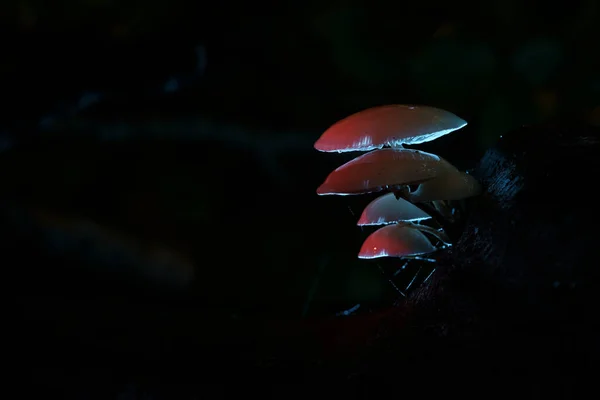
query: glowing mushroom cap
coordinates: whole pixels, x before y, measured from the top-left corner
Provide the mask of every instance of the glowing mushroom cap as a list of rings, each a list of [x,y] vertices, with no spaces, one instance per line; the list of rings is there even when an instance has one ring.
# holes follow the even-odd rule
[[[398,222],[414,222],[431,219],[431,216],[410,202],[401,198],[397,199],[394,193],[387,193],[368,204],[362,213],[357,223],[358,226],[369,225],[385,225]]]
[[[371,234],[365,241],[362,246],[358,258],[369,259],[384,257],[405,257],[416,256],[429,253],[434,252],[436,249],[425,235],[418,229],[410,226],[394,224],[379,229]]]
[[[359,194],[379,191],[390,188],[395,189],[405,185],[422,183],[444,173],[450,169],[455,169],[452,165],[435,155],[417,150],[401,149],[391,149],[387,148],[370,152],[353,159],[330,173],[323,184],[317,190],[318,195],[328,195],[335,194],[340,195]]]
[[[460,200],[475,196],[481,193],[481,186],[475,178],[463,172],[457,171],[447,171],[449,172],[426,182],[421,183],[416,190],[408,195],[408,199],[412,202],[426,202],[442,200]]]
[[[431,141],[466,126],[467,122],[450,112],[437,108],[425,106],[395,105],[385,105],[364,110],[354,114],[336,123],[324,132],[314,145],[315,149],[325,152],[367,151],[381,148],[385,146],[399,147],[403,144],[411,145]]]

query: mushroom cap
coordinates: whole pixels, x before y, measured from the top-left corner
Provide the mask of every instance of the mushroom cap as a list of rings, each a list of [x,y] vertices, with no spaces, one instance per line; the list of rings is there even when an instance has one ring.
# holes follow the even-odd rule
[[[344,118],[327,129],[317,141],[314,146],[318,151],[330,152],[368,151],[386,146],[399,147],[403,144],[411,145],[431,141],[466,126],[467,122],[450,112],[429,106],[405,105],[385,105],[364,110]]]
[[[359,253],[358,257],[364,259],[370,259],[384,257],[401,257],[416,256],[434,252],[436,249],[425,235],[419,230],[413,226],[398,224],[393,224],[381,228],[372,233],[364,242]]]
[[[394,193],[388,193],[379,197],[368,204],[363,211],[357,223],[358,226],[371,225],[385,225],[400,222],[414,222],[431,219],[431,216],[410,202],[402,198],[397,199]]]
[[[472,176],[466,173],[458,171],[450,171],[426,182],[421,183],[415,191],[408,194],[408,199],[412,202],[427,202],[441,200],[460,200],[475,196],[481,193],[481,186],[477,180]]]
[[[452,165],[436,155],[416,150],[387,148],[370,152],[355,158],[334,170],[317,190],[318,195],[330,195],[335,194],[339,195],[360,194],[380,191],[386,189],[396,189],[405,185],[422,183],[444,173],[450,169],[456,169]]]

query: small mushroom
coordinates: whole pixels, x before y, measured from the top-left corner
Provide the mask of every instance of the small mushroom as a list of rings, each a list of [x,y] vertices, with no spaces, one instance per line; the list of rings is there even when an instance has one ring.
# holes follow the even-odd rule
[[[415,191],[408,194],[408,199],[412,202],[429,202],[443,200],[451,201],[452,200],[460,200],[477,195],[481,193],[481,186],[478,181],[469,174],[456,170],[455,172],[451,171],[445,174],[439,176],[426,182],[421,183]]]
[[[436,248],[422,232],[411,225],[393,224],[381,228],[372,233],[364,242],[359,253],[358,257],[364,259],[370,259],[384,257],[414,257],[434,252]]]
[[[400,222],[417,222],[431,219],[431,216],[410,202],[402,198],[396,198],[395,193],[388,193],[374,200],[366,206],[359,219],[357,225],[361,226],[370,225],[385,225]]]
[[[343,195],[369,193],[389,189],[395,190],[406,185],[423,183],[456,168],[436,155],[416,150],[402,149],[391,149],[387,148],[370,152],[353,159],[330,173],[323,184],[317,190],[318,195]]]
[[[354,114],[336,123],[324,132],[314,145],[315,149],[325,152],[335,152],[366,151],[383,148],[385,146],[400,147],[404,144],[411,145],[431,141],[466,126],[467,122],[447,111],[429,106],[385,105],[364,110]]]

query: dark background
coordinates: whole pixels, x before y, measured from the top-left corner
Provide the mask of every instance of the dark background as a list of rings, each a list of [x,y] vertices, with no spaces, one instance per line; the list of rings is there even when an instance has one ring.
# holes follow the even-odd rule
[[[330,171],[350,156],[315,152],[311,145],[327,127],[339,119],[364,108],[389,103],[425,104],[450,110],[469,122],[467,128],[420,148],[440,155],[463,169],[472,168],[483,153],[502,134],[521,125],[557,121],[583,121],[600,126],[600,52],[598,48],[600,7],[596,1],[542,2],[537,1],[441,2],[397,2],[371,1],[279,3],[278,7],[255,2],[123,1],[87,0],[83,1],[6,1],[0,7],[0,128],[2,133],[4,198],[23,206],[48,210],[54,215],[89,218],[111,229],[144,240],[166,244],[188,257],[196,267],[196,280],[190,289],[166,295],[122,285],[104,277],[79,276],[69,248],[51,263],[45,254],[22,243],[11,247],[16,257],[4,262],[16,271],[17,313],[32,323],[27,328],[42,349],[60,339],[77,349],[96,348],[106,335],[109,349],[118,335],[98,333],[98,327],[129,321],[132,332],[142,331],[131,316],[144,314],[151,323],[159,313],[179,313],[187,329],[204,330],[210,318],[291,319],[330,316],[361,303],[358,314],[389,307],[397,295],[373,264],[354,258],[366,234],[354,225],[368,198],[316,197],[315,189]],[[62,386],[56,377],[53,388]]]

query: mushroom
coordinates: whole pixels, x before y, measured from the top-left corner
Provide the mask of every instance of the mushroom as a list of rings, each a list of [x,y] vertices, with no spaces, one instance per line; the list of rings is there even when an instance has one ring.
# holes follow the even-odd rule
[[[368,109],[354,114],[336,123],[326,130],[314,145],[315,149],[325,152],[335,152],[366,151],[383,148],[385,146],[400,147],[404,144],[412,145],[431,141],[466,126],[467,122],[450,112],[437,108],[425,106],[395,105],[386,105]]]
[[[373,225],[385,225],[400,222],[418,222],[431,219],[431,216],[405,199],[396,197],[394,193],[388,193],[377,198],[367,205],[356,224],[360,226]]]
[[[353,159],[335,170],[327,177],[325,181],[317,190],[318,195],[330,195],[335,194],[340,195],[359,194],[380,191],[386,189],[398,189],[403,186],[422,183],[455,169],[452,165],[436,155],[417,150],[387,148],[370,152]]]
[[[410,225],[395,224],[388,225],[373,232],[364,242],[357,257],[364,259],[370,259],[384,257],[413,257],[431,253],[437,250],[423,233],[418,229]]]
[[[331,126],[314,144],[318,151],[331,152],[371,151],[351,160],[330,173],[317,190],[318,195],[350,195],[388,190],[392,192],[375,199],[363,211],[357,225],[387,225],[373,233],[365,240],[359,253],[358,258],[398,257],[436,262],[431,258],[419,257],[453,245],[445,229],[415,222],[432,219],[441,226],[450,227],[455,219],[454,209],[447,201],[461,200],[479,194],[482,188],[473,177],[459,170],[442,158],[422,151],[402,148],[403,144],[416,144],[430,141],[465,126],[466,122],[450,112],[431,107],[421,106],[389,105],[369,109],[350,116]],[[409,189],[414,185],[419,185],[413,192]],[[430,203],[417,206],[410,203]]]

